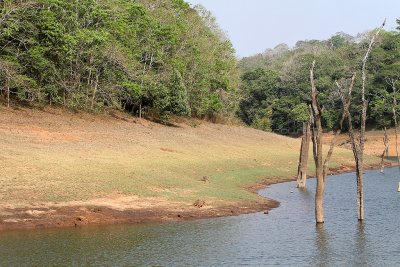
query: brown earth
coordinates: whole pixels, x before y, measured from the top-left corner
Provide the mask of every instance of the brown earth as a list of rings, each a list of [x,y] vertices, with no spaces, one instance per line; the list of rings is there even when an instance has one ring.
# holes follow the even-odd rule
[[[271,184],[293,180],[297,165],[299,140],[238,126],[219,125],[197,120],[177,119],[168,127],[147,120],[137,119],[115,111],[108,114],[76,113],[60,109],[47,108],[42,110],[21,108],[0,110],[0,191],[0,230],[17,229],[30,229],[56,227],[75,227],[94,225],[172,221],[235,215],[268,210],[279,206],[278,202],[258,196],[255,192],[259,189]],[[352,170],[352,156],[350,150],[338,148],[335,152],[332,168],[332,174]],[[367,157],[366,162],[371,166],[379,161],[374,157]],[[371,142],[372,137],[366,142],[378,147],[378,142]],[[198,208],[193,203],[202,203]]]
[[[0,214],[0,231],[9,230],[36,229],[73,227],[81,227],[107,225],[112,225],[133,224],[163,222],[181,221],[222,217],[253,213],[262,211],[267,212],[280,206],[280,202],[270,199],[266,199],[262,202],[256,202],[241,203],[238,205],[199,208],[192,205],[181,205],[183,204],[163,206],[163,204],[155,205],[149,205],[148,201],[144,206],[140,207],[129,202],[128,206],[121,208],[122,199],[116,199],[115,207],[110,201],[113,198],[101,199],[88,202],[81,202],[64,203],[60,205],[43,206],[34,208],[12,208],[2,207]],[[293,179],[269,179],[247,188],[250,192],[257,193],[261,189],[274,184],[292,181]],[[343,166],[339,168],[331,169],[330,175],[355,171],[352,166]],[[380,165],[367,165],[365,169],[377,169]],[[395,165],[390,163],[386,163],[387,168]],[[141,200],[139,203],[145,203]]]
[[[247,206],[242,204],[241,206],[227,206],[215,208],[199,208],[191,206],[159,207],[155,207],[143,209],[114,209],[103,205],[99,206],[71,206],[55,207],[31,209],[22,208],[18,209],[2,209],[0,216],[2,222],[0,225],[0,230],[57,228],[58,227],[75,227],[120,224],[130,224],[189,220],[229,216],[252,213],[262,211],[266,211],[279,206],[278,202],[269,199],[267,203],[251,203]]]
[[[384,138],[384,132],[375,130],[373,131],[368,131],[366,134],[366,138],[365,153],[369,155],[378,156],[376,157],[381,157],[384,149],[383,136]],[[389,144],[388,154],[390,158],[396,157],[396,150],[395,133],[394,129],[388,129],[388,146]],[[341,134],[337,140],[337,146],[340,147],[351,150],[351,145],[350,140],[347,134]],[[324,134],[324,143],[329,145],[333,137],[333,133]]]

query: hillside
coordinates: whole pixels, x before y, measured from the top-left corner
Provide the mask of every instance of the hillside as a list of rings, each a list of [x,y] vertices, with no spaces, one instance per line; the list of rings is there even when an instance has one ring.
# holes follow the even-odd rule
[[[292,179],[296,173],[299,144],[299,140],[289,138],[249,128],[213,124],[202,121],[181,119],[169,127],[117,113],[107,115],[76,113],[58,109],[35,110],[19,108],[15,109],[4,109],[0,111],[0,132],[2,147],[0,153],[1,171],[0,218],[2,222],[0,228],[67,226],[85,224],[152,221],[228,215],[261,210],[276,206],[275,202],[266,200],[253,193],[257,185]],[[351,150],[337,148],[332,166],[335,168],[352,163]],[[199,208],[193,205],[198,200],[205,207]],[[376,158],[369,157],[369,163],[378,162]]]
[[[138,116],[152,111],[165,116],[172,114],[212,118],[221,114],[235,114],[237,104],[239,76],[236,66],[237,61],[232,45],[219,28],[210,12],[200,6],[192,7],[183,0],[132,1],[128,0],[75,1],[57,0],[0,1],[0,96],[8,106],[9,102],[57,105],[74,109],[96,111],[111,109],[124,110]]]

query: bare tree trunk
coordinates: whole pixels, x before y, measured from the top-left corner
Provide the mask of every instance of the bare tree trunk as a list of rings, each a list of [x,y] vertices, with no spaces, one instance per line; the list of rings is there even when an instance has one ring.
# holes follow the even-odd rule
[[[386,23],[386,19],[380,28],[376,32],[370,41],[369,46],[365,55],[362,61],[362,86],[361,91],[362,105],[361,124],[360,135],[358,139],[355,136],[353,128],[351,114],[347,108],[347,114],[349,129],[349,135],[352,146],[353,153],[356,165],[357,196],[357,200],[358,220],[360,221],[364,220],[364,207],[363,184],[363,161],[364,149],[366,137],[365,137],[368,102],[365,97],[366,77],[366,66],[368,59],[373,47],[375,40]],[[352,84],[354,83],[355,74],[353,75]],[[348,101],[351,102],[351,99]]]
[[[315,125],[313,126],[312,133],[313,144],[314,158],[316,169],[316,175],[317,183],[316,187],[315,204],[315,213],[316,223],[324,223],[323,197],[325,188],[325,180],[323,175],[322,154],[322,128],[320,115],[314,114]]]
[[[388,154],[388,139],[387,130],[385,126],[384,131],[384,136],[383,140],[384,146],[384,150],[381,156],[381,173],[384,173],[384,166],[385,168],[384,162],[385,154],[387,158]]]
[[[315,60],[312,64],[312,67],[310,71],[311,90],[312,106],[312,113],[313,119],[312,132],[313,154],[316,170],[316,175],[317,183],[316,187],[315,204],[315,213],[316,223],[324,223],[323,195],[324,195],[325,184],[323,175],[322,154],[322,132],[321,115],[322,111],[317,99],[317,91],[314,80],[314,76]]]
[[[307,121],[309,122],[304,122],[303,125],[303,134],[300,151],[299,162],[297,178],[297,187],[300,188],[305,188],[306,186],[307,172],[308,163],[309,149],[311,137],[311,120]]]
[[[358,220],[360,221],[364,220],[364,207],[363,184],[363,161],[364,149],[366,137],[365,138],[368,102],[365,97],[366,77],[366,65],[376,39],[380,32],[386,24],[386,19],[380,28],[376,32],[370,41],[369,46],[365,55],[362,62],[362,93],[361,91],[362,103],[361,126],[359,142],[358,146],[353,150],[356,163],[357,187],[357,194],[358,216]],[[354,147],[356,140],[353,137],[352,141]]]
[[[316,174],[317,182],[315,200],[315,216],[317,224],[324,223],[324,219],[323,198],[328,171],[328,165],[333,153],[338,136],[341,132],[344,121],[349,113],[349,109],[351,102],[351,94],[353,86],[354,86],[355,74],[353,75],[352,82],[348,91],[349,96],[346,100],[339,86],[339,92],[342,98],[343,104],[343,110],[341,119],[338,128],[335,132],[327,155],[324,161],[322,155],[322,127],[321,118],[323,113],[317,98],[317,90],[315,85],[314,76],[315,60],[310,71],[311,91],[312,104],[311,108],[313,120],[311,134],[312,132],[313,153],[316,170]]]
[[[363,185],[363,158],[361,157],[360,159],[360,156],[357,160],[356,165],[357,186],[357,198],[358,216],[358,220],[360,221],[364,220],[364,204]]]

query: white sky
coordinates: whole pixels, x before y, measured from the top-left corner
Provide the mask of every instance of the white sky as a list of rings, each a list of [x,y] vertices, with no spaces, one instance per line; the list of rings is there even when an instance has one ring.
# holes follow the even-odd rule
[[[215,15],[220,26],[227,33],[240,57],[247,56],[262,52],[268,48],[272,48],[281,43],[285,43],[292,47],[299,40],[326,39],[338,32],[342,31],[352,35],[379,27],[385,18],[387,18],[386,30],[394,30],[396,26],[396,18],[400,18],[400,0],[185,0],[193,5],[200,4],[204,6]]]

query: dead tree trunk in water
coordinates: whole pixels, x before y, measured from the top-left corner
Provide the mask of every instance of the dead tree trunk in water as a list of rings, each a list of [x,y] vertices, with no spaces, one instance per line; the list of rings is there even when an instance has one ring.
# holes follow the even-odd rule
[[[375,40],[386,23],[386,18],[381,27],[377,30],[375,34],[372,38],[369,45],[368,49],[362,62],[362,98],[362,104],[361,127],[358,149],[355,145],[353,151],[356,161],[357,187],[357,194],[358,216],[358,220],[360,221],[364,220],[364,206],[363,183],[363,161],[364,149],[366,137],[365,138],[366,125],[368,102],[365,97],[366,75],[366,66],[368,59],[373,47]],[[355,141],[353,137],[352,142],[354,145]]]
[[[324,223],[323,197],[325,186],[325,179],[323,171],[322,140],[322,124],[321,122],[322,110],[317,99],[317,91],[314,80],[314,75],[315,61],[314,61],[311,68],[310,73],[311,88],[312,108],[313,123],[312,128],[313,155],[316,169],[316,175],[317,183],[316,187],[315,204],[315,213],[316,223]]]
[[[353,75],[352,83],[349,89],[349,95],[348,100],[345,100],[344,95],[342,95],[343,105],[343,110],[341,119],[338,128],[335,132],[327,156],[323,162],[322,149],[322,126],[321,119],[323,110],[321,107],[317,98],[317,91],[314,80],[314,76],[315,60],[310,71],[311,90],[312,106],[311,104],[312,123],[312,132],[313,154],[316,170],[316,174],[317,182],[315,200],[315,216],[317,224],[324,223],[324,219],[323,198],[328,171],[328,165],[333,153],[334,148],[337,140],[337,136],[341,133],[343,123],[349,113],[348,109],[349,109],[351,98],[351,93],[354,82],[354,77]]]
[[[380,28],[379,28],[371,39],[366,53],[362,61],[362,80],[361,95],[362,105],[361,122],[361,126],[359,138],[356,139],[353,129],[352,124],[351,116],[348,112],[349,134],[351,140],[353,153],[356,165],[357,191],[357,198],[358,220],[360,221],[364,220],[364,207],[363,184],[363,173],[364,175],[363,163],[364,149],[366,137],[365,137],[368,102],[365,96],[366,78],[366,65],[376,39],[380,32],[383,28],[385,26],[386,20],[385,20]]]
[[[381,156],[381,173],[384,173],[384,166],[385,168],[384,162],[385,154],[387,158],[388,156],[388,139],[387,130],[385,126],[384,131],[384,136],[383,140],[384,146],[384,150]]]
[[[309,153],[309,149],[311,138],[311,125],[312,121],[311,108],[310,109],[310,117],[308,121],[307,122],[303,122],[303,134],[302,138],[300,151],[299,162],[297,177],[297,188],[305,188],[306,186],[307,173],[308,161]]]

